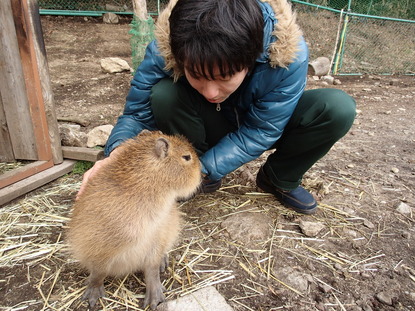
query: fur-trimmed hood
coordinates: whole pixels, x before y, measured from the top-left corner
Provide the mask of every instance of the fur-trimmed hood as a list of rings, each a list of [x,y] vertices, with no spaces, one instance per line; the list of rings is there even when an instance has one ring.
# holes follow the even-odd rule
[[[262,10],[264,15],[270,13],[272,21],[275,26],[271,33],[264,33],[264,50],[258,60],[263,62],[268,61],[272,67],[286,67],[295,60],[298,50],[298,46],[301,39],[302,33],[296,21],[296,16],[287,0],[259,0],[267,4],[273,9],[269,13],[263,6]],[[175,81],[183,74],[178,67],[171,51],[169,40],[169,18],[172,10],[178,0],[170,0],[170,2],[160,15],[157,21],[156,26],[155,34],[157,41],[158,48],[165,61],[165,70],[169,71],[172,70]]]

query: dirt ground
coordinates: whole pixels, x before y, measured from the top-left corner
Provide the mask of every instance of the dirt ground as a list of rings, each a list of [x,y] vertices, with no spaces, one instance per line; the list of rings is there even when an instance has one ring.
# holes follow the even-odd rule
[[[260,192],[250,178],[255,174],[264,157],[229,175],[220,191],[212,194],[197,196],[181,206],[186,223],[178,246],[172,253],[169,271],[162,276],[168,291],[167,298],[172,299],[208,285],[213,284],[235,310],[415,310],[415,214],[415,155],[415,80],[413,76],[365,76],[358,77],[339,77],[342,83],[336,86],[351,94],[357,101],[358,116],[350,132],[320,161],[306,174],[303,185],[319,198],[320,206],[315,216],[303,216],[286,209],[270,196]],[[79,301],[87,275],[66,255],[63,236],[66,221],[81,179],[80,175],[70,174],[2,208],[0,216],[0,265],[0,310],[72,310],[86,308]],[[131,63],[128,18],[116,25],[104,24],[97,18],[42,17],[42,22],[58,119],[82,120],[84,132],[100,124],[114,124],[123,107],[131,77],[130,73],[106,74],[101,71],[99,60],[105,57],[120,57]],[[140,310],[144,289],[141,273],[121,280],[111,279],[106,281],[107,299],[101,301],[103,310]],[[300,227],[305,222],[321,225],[322,230],[315,235],[306,235]],[[332,87],[310,78],[308,88]],[[257,236],[253,233],[257,225],[266,230]],[[228,225],[239,217],[240,224]]]

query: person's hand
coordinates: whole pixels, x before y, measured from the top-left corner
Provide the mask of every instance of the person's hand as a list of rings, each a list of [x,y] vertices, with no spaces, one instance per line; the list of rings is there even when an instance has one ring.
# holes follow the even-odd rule
[[[115,149],[111,152],[111,153],[109,157],[105,158],[102,160],[97,161],[94,165],[92,165],[94,166],[84,173],[81,186],[77,194],[76,198],[77,200],[84,191],[86,187],[88,180],[100,170],[104,167],[114,159],[115,155],[119,150]]]

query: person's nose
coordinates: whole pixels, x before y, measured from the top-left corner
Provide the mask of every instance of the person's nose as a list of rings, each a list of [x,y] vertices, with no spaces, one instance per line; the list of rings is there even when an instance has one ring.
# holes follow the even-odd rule
[[[219,88],[215,80],[205,80],[203,86],[202,90],[202,94],[206,99],[211,100],[216,98],[219,94]]]

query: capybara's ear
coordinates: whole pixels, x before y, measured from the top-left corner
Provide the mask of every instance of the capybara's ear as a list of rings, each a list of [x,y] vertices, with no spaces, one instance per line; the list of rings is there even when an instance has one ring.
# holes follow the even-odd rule
[[[162,137],[160,138],[158,138],[155,144],[155,152],[157,156],[158,157],[162,159],[166,157],[167,157],[169,148],[170,148],[170,145],[168,140]]]

